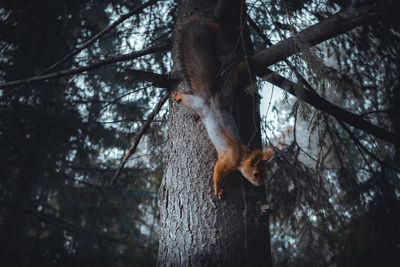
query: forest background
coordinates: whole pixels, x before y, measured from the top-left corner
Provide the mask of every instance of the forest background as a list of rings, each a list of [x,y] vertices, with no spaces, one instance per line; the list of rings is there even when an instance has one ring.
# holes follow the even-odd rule
[[[159,225],[158,216],[158,191],[166,162],[168,118],[170,107],[166,102],[171,81],[169,74],[172,68],[171,45],[177,13],[178,3],[173,1],[128,1],[124,0],[16,1],[3,0],[0,4],[0,215],[1,253],[8,259],[26,266],[94,266],[153,266],[157,258]],[[275,266],[302,265],[360,266],[386,264],[400,260],[400,194],[400,115],[400,28],[396,1],[288,0],[246,1],[247,19],[254,51],[261,51],[331,17],[342,9],[368,13],[356,26],[328,37],[319,45],[301,43],[299,52],[271,65],[269,74],[256,79],[256,86],[247,89],[248,94],[261,95],[261,110],[263,142],[274,148],[276,156],[269,167],[265,202],[270,205],[270,226],[272,260]],[[121,163],[125,157],[126,163],[122,168]]]

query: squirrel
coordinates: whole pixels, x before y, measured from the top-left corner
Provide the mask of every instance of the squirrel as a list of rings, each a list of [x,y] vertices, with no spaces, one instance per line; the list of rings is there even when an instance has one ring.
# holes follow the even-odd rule
[[[221,184],[223,177],[235,170],[239,170],[246,179],[255,185],[262,185],[264,181],[260,174],[259,168],[261,163],[270,159],[274,153],[272,149],[267,149],[263,152],[259,149],[251,151],[239,138],[239,133],[232,114],[226,106],[226,95],[222,92],[224,88],[219,84],[232,87],[228,90],[234,90],[238,82],[238,73],[247,63],[240,63],[234,68],[228,82],[218,81],[218,52],[220,48],[219,41],[223,33],[219,24],[209,19],[198,17],[191,17],[182,22],[178,31],[179,35],[178,44],[177,59],[181,67],[184,77],[188,82],[193,94],[188,94],[180,92],[171,93],[173,102],[181,102],[186,106],[194,110],[202,120],[210,138],[218,153],[218,158],[213,170],[214,192],[219,199],[223,199],[223,191]]]

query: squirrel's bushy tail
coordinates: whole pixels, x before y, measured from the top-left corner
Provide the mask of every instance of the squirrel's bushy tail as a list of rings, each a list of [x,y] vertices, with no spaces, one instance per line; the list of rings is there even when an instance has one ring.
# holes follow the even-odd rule
[[[219,25],[206,18],[192,17],[182,23],[180,33],[180,45],[178,55],[185,78],[189,83],[194,94],[199,95],[205,98],[209,97],[215,94],[217,89],[218,55],[217,39],[219,38],[220,30]]]

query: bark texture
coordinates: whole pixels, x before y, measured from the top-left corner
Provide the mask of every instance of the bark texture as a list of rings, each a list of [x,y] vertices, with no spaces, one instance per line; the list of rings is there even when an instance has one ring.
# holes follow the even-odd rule
[[[237,171],[224,178],[224,200],[218,200],[214,195],[212,178],[213,168],[217,158],[216,151],[209,139],[203,123],[195,112],[178,103],[170,106],[168,137],[169,142],[164,175],[159,191],[160,223],[161,227],[158,257],[158,266],[269,266],[271,262],[269,247],[268,219],[259,215],[258,202],[264,199],[264,189],[252,186]],[[234,112],[242,139],[246,143],[251,139],[251,146],[260,146],[260,135],[257,131],[259,120],[257,105],[258,97],[247,95],[242,87],[236,97]],[[181,0],[179,8],[178,23],[184,18],[193,15],[211,18],[217,4],[215,1]],[[227,1],[230,2],[228,13],[236,14],[236,23],[232,23],[232,34],[238,29],[240,24],[241,5],[240,1]],[[187,84],[183,82],[179,91],[190,91]],[[244,49],[237,49],[235,57],[241,57]],[[235,47],[235,38],[231,38],[233,43],[225,45]],[[219,55],[223,58],[230,58],[226,55]],[[236,33],[236,42],[240,34]],[[244,43],[248,44],[247,37]]]

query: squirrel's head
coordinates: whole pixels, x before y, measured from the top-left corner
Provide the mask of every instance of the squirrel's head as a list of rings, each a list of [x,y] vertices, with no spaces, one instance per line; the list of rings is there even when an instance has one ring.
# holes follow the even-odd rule
[[[274,153],[272,149],[267,149],[263,152],[259,149],[255,149],[257,150],[252,151],[247,158],[243,161],[241,165],[240,170],[244,177],[248,180],[253,184],[258,186],[264,184],[264,180],[260,172],[260,167],[262,163],[267,161],[271,158]]]

